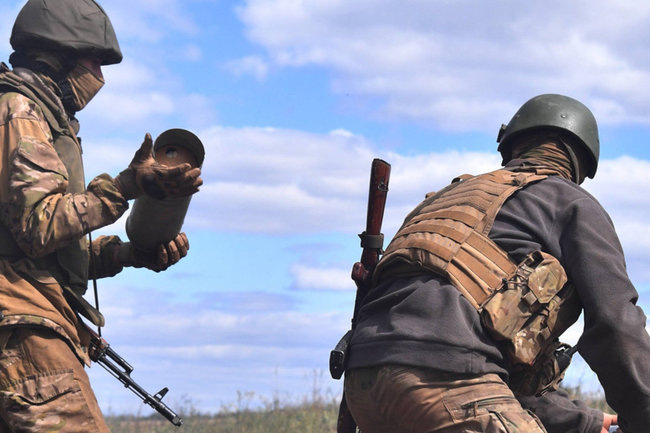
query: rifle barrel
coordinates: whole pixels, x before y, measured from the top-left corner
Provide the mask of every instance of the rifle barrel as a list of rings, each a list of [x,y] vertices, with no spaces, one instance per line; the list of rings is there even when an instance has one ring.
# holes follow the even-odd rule
[[[181,426],[183,421],[177,414],[161,400],[167,392],[167,388],[165,388],[153,396],[146,391],[132,379],[130,375],[134,369],[127,361],[114,351],[106,341],[90,328],[86,325],[91,337],[90,350],[89,352],[91,360],[99,364],[115,378],[119,380],[123,385],[139,397],[142,401],[150,406],[174,425]]]

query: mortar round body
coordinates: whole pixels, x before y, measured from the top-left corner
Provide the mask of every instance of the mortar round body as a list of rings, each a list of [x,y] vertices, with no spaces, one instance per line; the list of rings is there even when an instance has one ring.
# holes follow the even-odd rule
[[[131,212],[126,222],[126,232],[129,239],[135,247],[144,250],[153,250],[160,245],[172,241],[181,231],[186,214],[191,200],[191,196],[175,198],[156,199],[144,193],[133,202]],[[166,131],[158,137],[154,146],[154,157],[161,165],[172,166],[188,163],[193,167],[201,166],[204,156],[204,150],[200,141],[192,134],[184,130],[173,129]],[[185,140],[189,134],[196,139],[189,142]]]
[[[126,234],[135,247],[144,250],[153,250],[161,244],[171,242],[181,231],[182,227],[192,196],[170,199],[156,199],[147,195],[143,195],[134,201],[131,212],[126,223]]]

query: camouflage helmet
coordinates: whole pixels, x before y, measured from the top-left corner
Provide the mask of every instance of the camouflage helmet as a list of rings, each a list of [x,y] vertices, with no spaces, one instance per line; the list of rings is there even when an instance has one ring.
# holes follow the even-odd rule
[[[503,157],[504,165],[511,159],[511,149],[516,137],[525,132],[540,128],[548,128],[567,132],[569,136],[575,139],[575,143],[584,149],[590,160],[585,168],[588,177],[593,178],[597,169],[599,157],[599,140],[597,122],[591,111],[582,103],[572,98],[557,94],[543,94],[529,100],[521,106],[507,125],[502,125],[497,138],[498,150]]]
[[[103,65],[119,63],[122,59],[122,54],[112,24],[103,9],[93,0],[28,0],[19,13],[13,26],[10,42],[15,51],[25,52],[34,49],[48,49],[78,56],[88,56],[100,58]]]

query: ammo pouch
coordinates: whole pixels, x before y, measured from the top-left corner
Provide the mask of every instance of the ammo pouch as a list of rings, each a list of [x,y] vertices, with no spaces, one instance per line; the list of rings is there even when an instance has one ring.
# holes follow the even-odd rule
[[[514,392],[521,395],[539,395],[551,389],[555,389],[563,377],[568,363],[561,368],[556,357],[556,351],[566,350],[567,346],[560,343],[556,338],[577,320],[581,309],[572,285],[567,283],[567,275],[558,260],[552,256],[539,250],[531,253],[517,266],[515,270],[489,298],[480,306],[479,311],[483,324],[493,337],[500,342],[513,367],[510,385]]]
[[[570,355],[567,355],[565,362],[561,361],[565,353],[569,352],[570,346],[555,339],[549,344],[544,352],[539,355],[537,360],[532,366],[524,364],[519,364],[515,365],[511,373],[508,385],[516,395],[522,395],[527,396],[534,395],[539,396],[544,394],[549,391],[557,390],[561,382],[570,363]]]

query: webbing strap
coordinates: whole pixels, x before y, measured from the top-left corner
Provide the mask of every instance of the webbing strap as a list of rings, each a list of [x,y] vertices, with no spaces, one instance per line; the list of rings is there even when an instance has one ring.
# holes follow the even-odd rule
[[[496,244],[481,234],[474,232],[466,242],[462,244],[460,249],[453,259],[447,270],[451,281],[458,282],[457,287],[477,309],[484,303],[494,290],[500,286],[503,280],[513,273],[516,269],[516,265],[508,257]]]
[[[506,170],[497,171],[469,178],[451,185],[438,193],[430,195],[410,214],[387,248],[375,271],[375,276],[390,274],[392,269],[403,269],[404,262],[419,266],[440,275],[446,276],[477,309],[501,285],[502,281],[515,271],[517,265],[511,261],[505,252],[488,237],[497,214],[505,202],[513,193],[527,185],[548,177],[534,172],[515,172]]]

